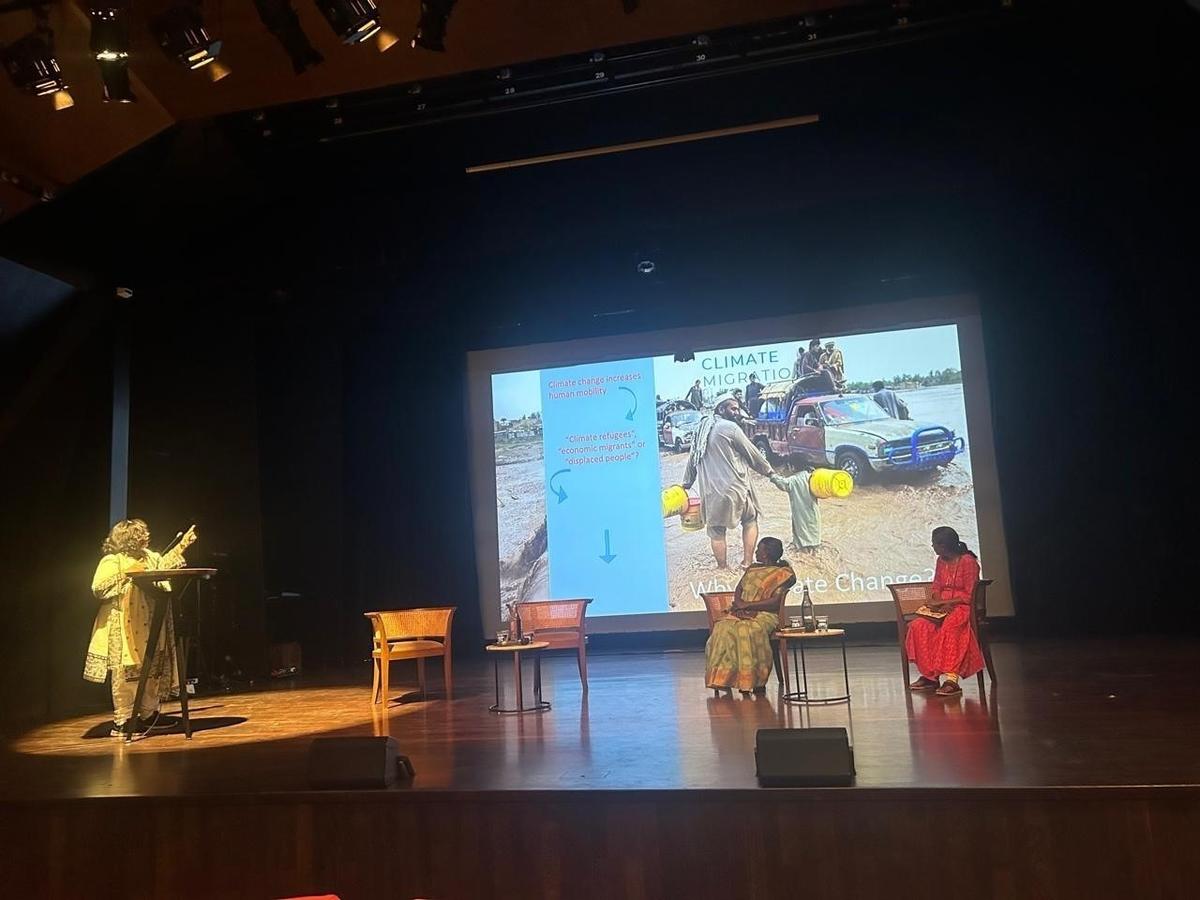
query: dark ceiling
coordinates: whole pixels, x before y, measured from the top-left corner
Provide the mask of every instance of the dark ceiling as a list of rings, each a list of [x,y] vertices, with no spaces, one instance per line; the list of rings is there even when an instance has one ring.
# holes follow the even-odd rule
[[[168,6],[170,0],[138,0],[132,4],[130,71],[137,104],[104,104],[96,66],[88,51],[90,29],[85,0],[62,0],[48,5],[59,60],[75,100],[75,107],[56,113],[47,99],[21,95],[7,80],[0,84],[0,168],[26,182],[26,190],[0,181],[0,207],[11,217],[36,202],[41,189],[57,191],[178,122],[433,79],[519,63],[710,30],[848,5],[846,0],[644,0],[629,14],[620,0],[463,0],[452,10],[445,54],[410,48],[407,43],[419,16],[419,0],[378,0],[384,24],[402,39],[384,54],[371,45],[344,46],[310,0],[292,0],[301,25],[325,62],[296,76],[281,46],[263,25],[251,0],[203,0],[207,29],[223,42],[220,57],[232,74],[213,84],[203,71],[191,72],[163,55],[146,23]],[[32,13],[19,9],[0,14],[0,43],[11,42],[33,28]],[[0,3],[0,9],[20,4]]]

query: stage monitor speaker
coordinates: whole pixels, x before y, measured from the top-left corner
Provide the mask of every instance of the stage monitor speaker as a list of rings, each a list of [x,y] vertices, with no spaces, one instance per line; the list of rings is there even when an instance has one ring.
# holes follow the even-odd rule
[[[409,779],[414,775],[410,760],[400,753],[397,739],[390,737],[332,737],[313,739],[309,755],[309,784],[314,789],[353,789],[390,787],[399,778]]]
[[[848,786],[853,783],[855,773],[852,750],[846,728],[818,727],[803,729],[759,729],[756,736],[756,773],[761,786]]]

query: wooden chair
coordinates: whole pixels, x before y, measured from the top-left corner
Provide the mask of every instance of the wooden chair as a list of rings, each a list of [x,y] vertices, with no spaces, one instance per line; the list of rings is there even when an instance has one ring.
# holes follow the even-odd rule
[[[516,607],[525,632],[534,631],[537,642],[544,641],[550,644],[550,649],[572,648],[576,650],[580,678],[584,693],[588,691],[586,653],[586,635],[584,621],[588,604],[593,601],[589,598],[519,602]]]
[[[398,660],[416,659],[420,693],[424,696],[426,691],[425,674],[425,659],[442,656],[446,697],[450,697],[452,692],[451,647],[451,627],[456,607],[432,607],[415,609],[367,612],[363,614],[370,621],[373,634],[372,660],[373,670],[372,703],[386,703],[389,690],[389,671],[391,663]]]
[[[717,621],[726,616],[733,602],[734,591],[721,591],[719,592],[702,592],[701,596],[704,601],[709,623],[710,635]],[[781,685],[786,683],[785,675],[789,664],[785,656],[781,655],[777,639],[772,635],[770,640],[776,677]],[[781,593],[779,600],[778,616],[780,628],[786,627],[785,604],[790,589]]]
[[[932,602],[932,582],[907,582],[907,583],[887,585],[894,599],[899,646],[906,686],[911,680],[910,664],[905,647],[908,624],[914,617],[917,609]],[[994,685],[996,678],[990,647],[986,603],[986,589],[993,581],[989,579],[980,579],[976,585],[970,609],[970,627],[975,634],[985,661],[986,670]],[[984,694],[984,678],[982,670],[977,676],[980,693]]]

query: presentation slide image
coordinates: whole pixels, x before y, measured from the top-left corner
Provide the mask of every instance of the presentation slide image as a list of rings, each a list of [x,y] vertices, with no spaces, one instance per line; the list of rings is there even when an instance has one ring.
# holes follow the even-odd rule
[[[727,568],[719,568],[707,530],[687,530],[680,515],[661,516],[661,491],[686,482],[690,459],[697,469],[708,466],[695,442],[717,406],[737,393],[742,414],[736,423],[747,440],[723,451],[733,455],[735,473],[728,488],[756,513],[759,536],[780,537],[790,561],[818,604],[888,600],[887,583],[931,578],[930,530],[937,525],[952,525],[969,545],[977,546],[978,532],[956,326],[946,325],[821,339],[816,349],[806,340],[702,352],[685,363],[666,357],[492,376],[501,602],[569,596],[597,597],[588,616],[703,610],[702,591],[733,589],[744,563],[740,528],[727,529]],[[797,493],[778,480],[834,467],[853,472],[856,486],[849,497],[817,499],[814,509],[796,511]],[[587,463],[575,466],[564,452],[583,437]],[[656,485],[647,482],[647,450],[657,450]],[[572,384],[550,401],[549,382]],[[699,476],[690,487],[691,496],[701,496],[706,480]],[[622,559],[617,533],[636,550]],[[797,534],[793,524],[798,517],[808,524]],[[637,460],[624,458],[636,443]],[[715,509],[719,496],[704,501]],[[872,385],[885,382],[882,395]]]

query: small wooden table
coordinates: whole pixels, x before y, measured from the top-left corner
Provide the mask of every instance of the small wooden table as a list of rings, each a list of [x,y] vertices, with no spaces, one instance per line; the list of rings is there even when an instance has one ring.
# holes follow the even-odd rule
[[[794,629],[784,629],[776,631],[775,636],[780,642],[780,655],[785,658],[790,641],[793,658],[792,671],[799,670],[802,680],[797,686],[797,691],[791,691],[790,674],[785,666],[784,676],[785,680],[783,698],[785,702],[807,705],[820,705],[850,702],[850,693],[844,629],[831,628],[825,631],[808,632]],[[824,697],[813,697],[809,695],[804,647],[806,642],[828,638],[840,638],[842,655],[845,695]],[[797,653],[799,658],[797,667]]]
[[[485,649],[494,654],[495,692],[496,702],[488,711],[507,714],[548,711],[551,707],[550,703],[542,699],[541,686],[541,651],[549,647],[550,643],[543,641],[535,641],[530,643],[488,644]],[[500,706],[500,687],[499,664],[500,654],[510,654],[513,660],[513,669],[515,700],[515,708],[505,708]],[[534,669],[533,682],[534,705],[526,707],[523,701],[523,690],[521,668],[521,655],[529,651],[533,656]]]

